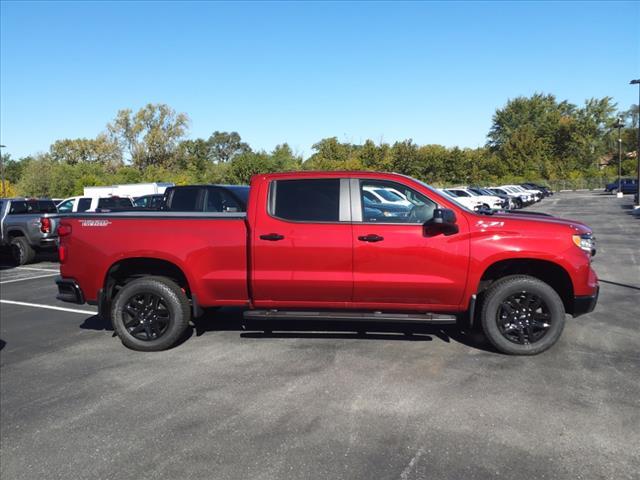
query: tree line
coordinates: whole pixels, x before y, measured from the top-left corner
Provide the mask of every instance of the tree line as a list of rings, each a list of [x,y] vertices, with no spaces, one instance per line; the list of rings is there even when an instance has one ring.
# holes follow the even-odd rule
[[[625,111],[618,111],[611,98],[591,99],[578,106],[548,94],[536,94],[510,100],[495,112],[485,146],[478,148],[447,147],[435,144],[419,145],[409,139],[391,144],[367,140],[361,144],[342,142],[336,137],[324,138],[313,145],[311,154],[306,158],[292,150],[286,142],[278,145],[271,152],[253,150],[237,132],[214,131],[208,138],[188,139],[189,117],[164,104],[148,104],[136,112],[122,109],[96,138],[61,139],[53,143],[47,152],[15,160],[7,154],[3,157],[8,196],[17,194],[58,198],[81,194],[84,186],[163,181],[179,184],[204,183],[247,183],[253,174],[280,171],[311,170],[359,170],[392,171],[412,176],[434,185],[469,184],[493,184],[528,180],[541,181],[614,178],[617,174],[617,131],[613,126],[618,116],[622,118],[623,174],[633,174],[635,167],[635,124],[638,114],[637,104]]]

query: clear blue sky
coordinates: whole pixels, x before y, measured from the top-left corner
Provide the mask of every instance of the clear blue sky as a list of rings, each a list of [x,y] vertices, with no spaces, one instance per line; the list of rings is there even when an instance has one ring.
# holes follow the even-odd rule
[[[190,138],[208,137],[213,130],[237,131],[256,149],[270,149],[285,140],[300,153],[309,154],[313,143],[331,135],[347,141],[414,139],[419,144],[434,143],[472,147],[484,144],[494,110],[515,96],[546,92],[578,104],[590,97],[612,96],[624,110],[637,101],[637,91],[627,83],[640,75],[640,3],[589,2],[385,3],[249,3],[1,2],[0,139],[14,158],[47,150],[52,141],[63,138],[95,137],[121,108],[136,109],[149,102],[163,102],[191,117]]]

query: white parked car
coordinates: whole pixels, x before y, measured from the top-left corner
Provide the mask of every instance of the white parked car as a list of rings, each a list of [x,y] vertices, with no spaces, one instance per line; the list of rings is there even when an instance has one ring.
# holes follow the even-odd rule
[[[494,193],[504,195],[508,197],[513,204],[513,208],[522,208],[526,204],[523,200],[521,195],[510,191],[504,188],[498,187],[490,187],[486,189]]]
[[[494,210],[498,210],[503,208],[503,200],[499,197],[491,195],[487,195],[479,194],[465,187],[456,187],[447,189],[448,192],[452,193],[458,197],[472,197],[481,202],[483,207]]]
[[[414,206],[403,194],[392,188],[377,187],[372,185],[373,186],[364,186],[363,189],[364,195],[369,197],[373,201],[377,203],[389,204],[407,206]]]
[[[509,192],[518,196],[524,205],[528,205],[535,202],[535,196],[530,193],[522,191],[517,189],[512,186],[505,186],[498,187],[501,188]]]
[[[449,193],[447,189],[440,189],[438,190],[452,200],[465,207],[472,211],[476,211],[482,208],[482,202],[478,200],[474,197],[468,196],[457,196],[453,193]]]
[[[519,185],[506,185],[503,187],[507,187],[512,189],[518,192],[520,192],[528,194],[532,197],[533,201],[537,202],[541,200],[542,198],[542,194],[540,191],[536,190],[532,190],[526,189],[523,187]]]
[[[77,196],[75,197],[71,197],[61,201],[57,206],[58,212],[63,213],[92,212],[96,211],[96,209],[127,208],[133,207],[133,200],[129,197],[120,197],[116,196],[102,197],[97,197]]]
[[[497,197],[502,200],[504,209],[511,210],[516,208],[516,203],[514,199],[505,192],[499,192],[493,191],[487,188],[477,187],[467,187],[467,189],[479,195],[485,195],[493,197]]]

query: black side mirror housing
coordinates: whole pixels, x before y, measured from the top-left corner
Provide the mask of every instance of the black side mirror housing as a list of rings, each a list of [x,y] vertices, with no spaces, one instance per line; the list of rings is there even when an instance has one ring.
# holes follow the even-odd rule
[[[433,217],[424,224],[424,231],[426,236],[435,236],[441,234],[447,236],[455,234],[459,232],[459,228],[456,222],[456,216],[454,211],[450,209],[446,209],[436,208],[433,213]]]

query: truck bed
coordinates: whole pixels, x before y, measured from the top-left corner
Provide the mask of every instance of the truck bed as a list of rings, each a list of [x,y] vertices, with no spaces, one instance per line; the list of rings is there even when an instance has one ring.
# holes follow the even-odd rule
[[[108,270],[120,262],[138,258],[164,260],[178,266],[185,274],[192,294],[202,305],[245,305],[248,300],[247,275],[247,227],[244,213],[191,213],[146,211],[142,212],[121,212],[65,215],[61,217],[61,224],[70,226],[73,233],[66,238],[66,251],[60,255],[65,256],[68,252],[82,257],[71,262],[68,257],[63,259],[61,265],[61,276],[75,279],[84,286],[85,301],[96,302]]]

